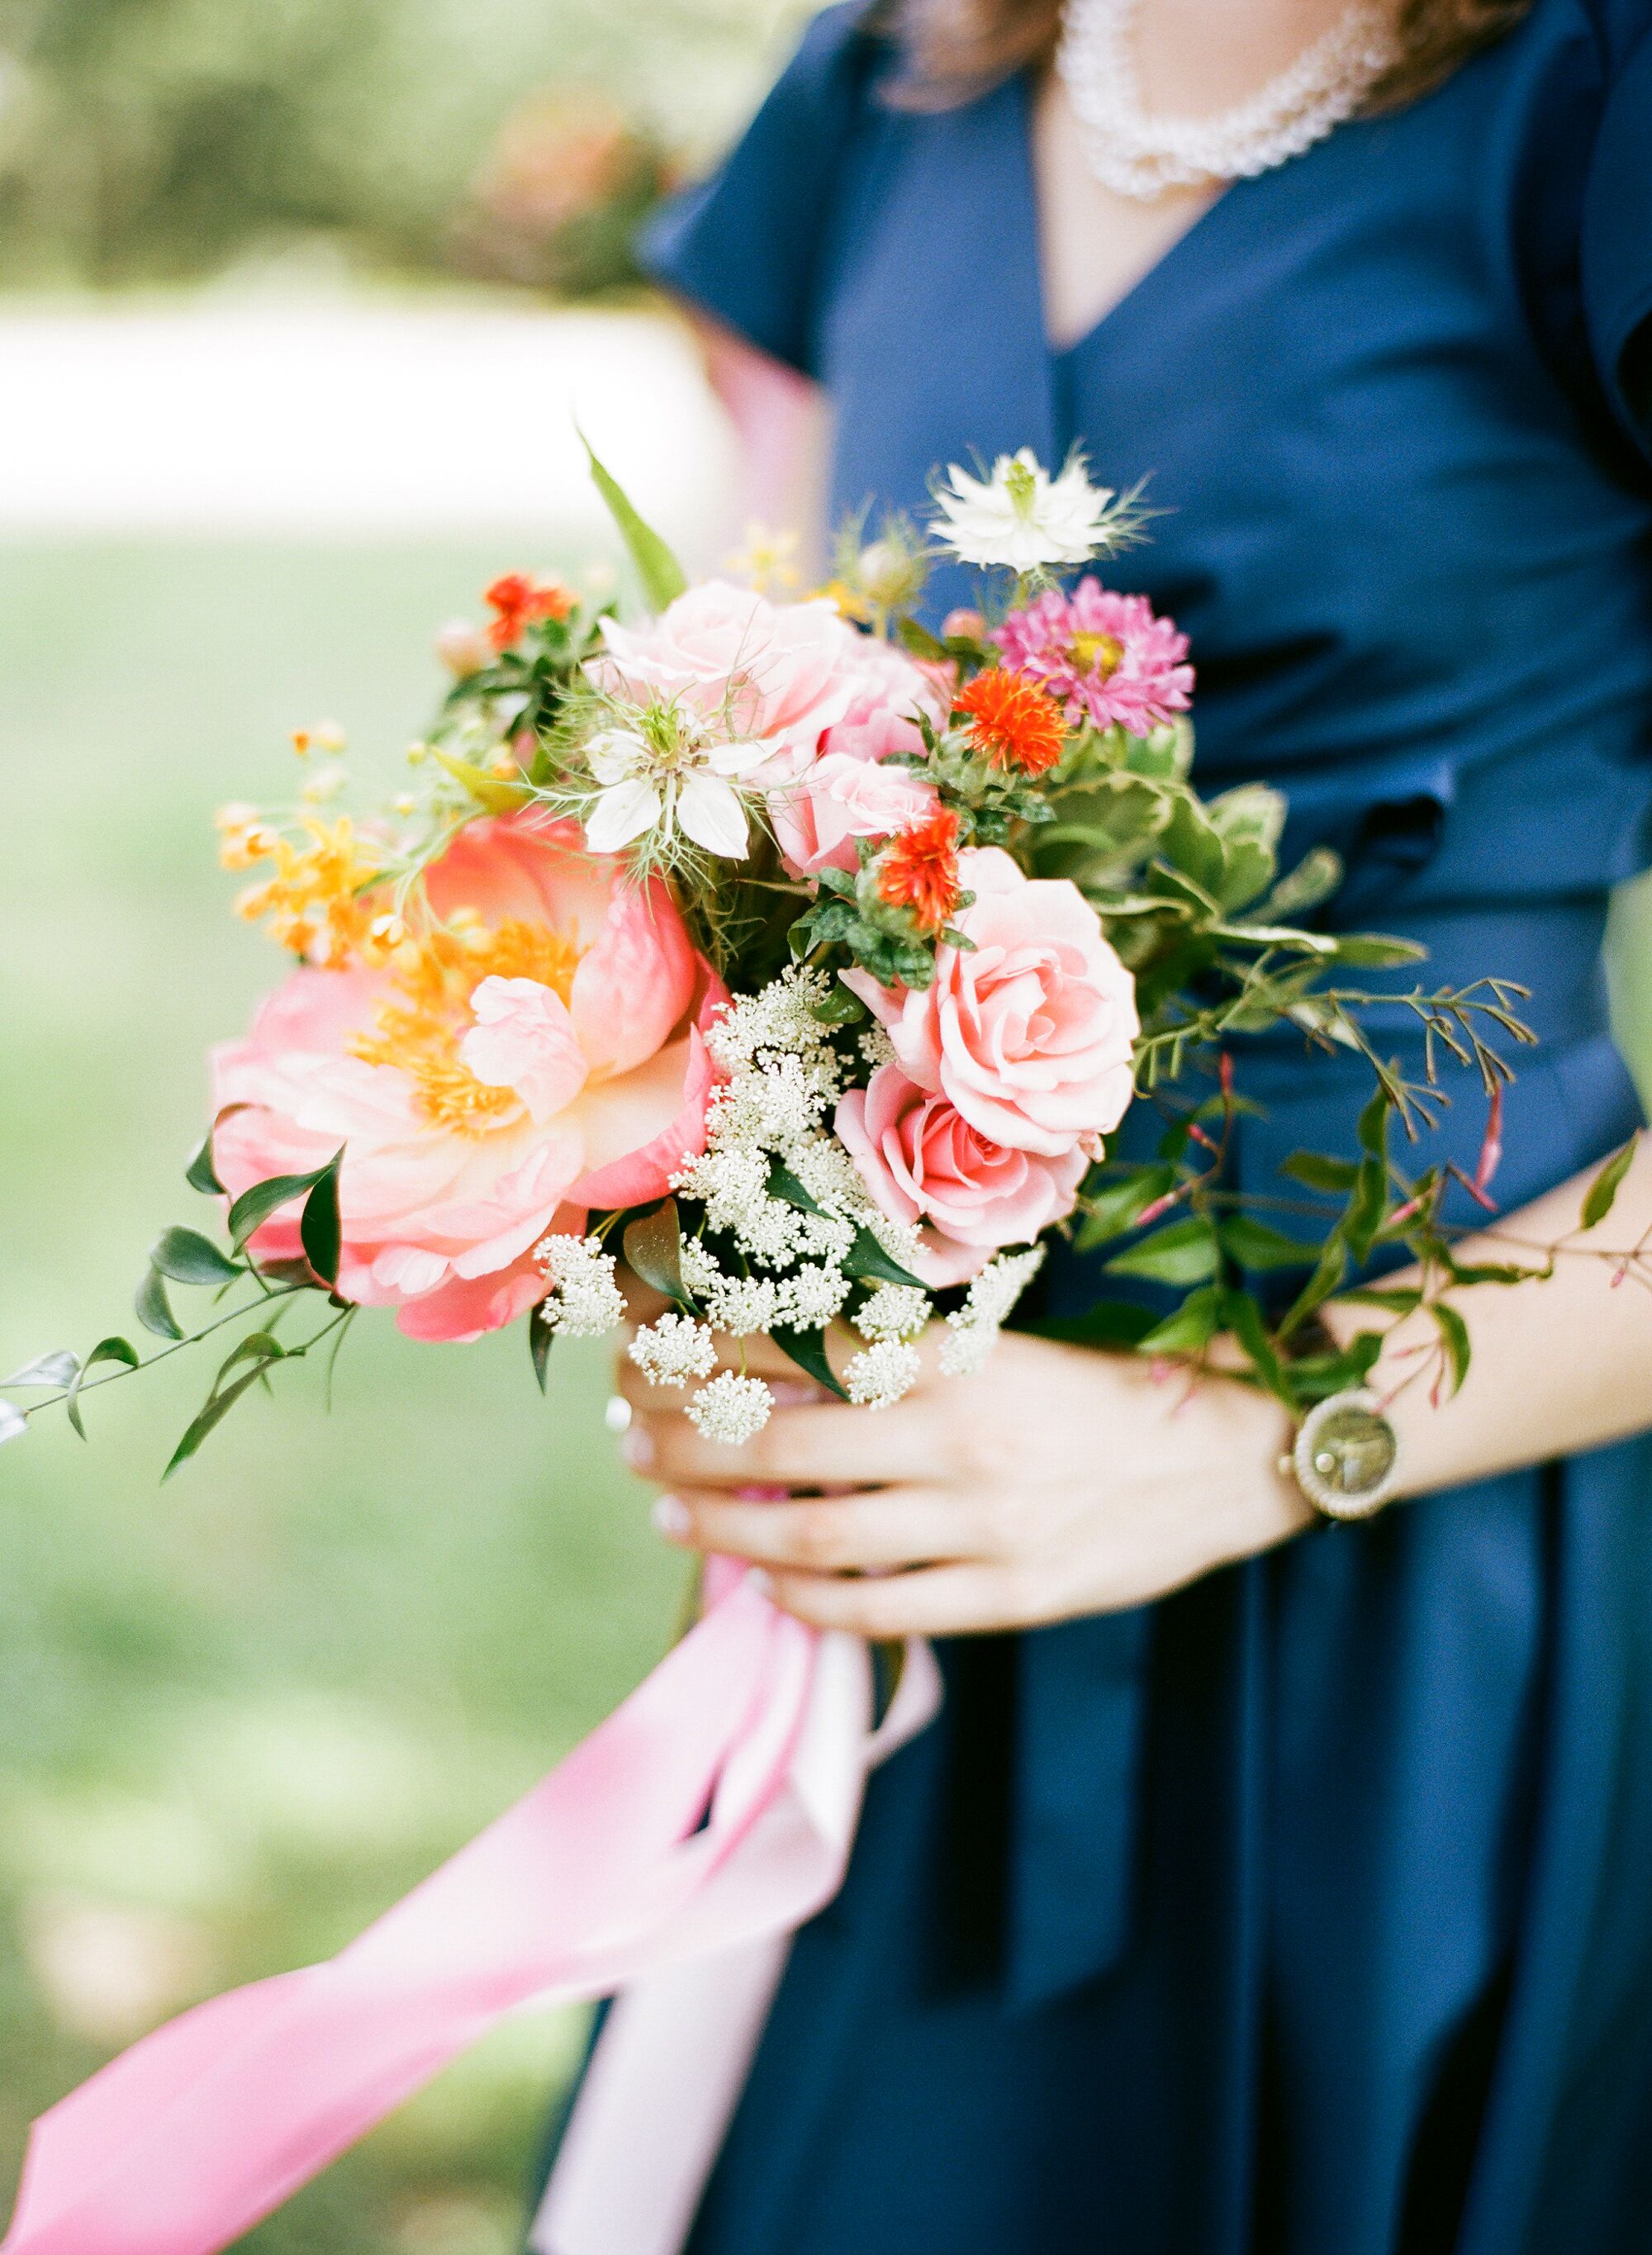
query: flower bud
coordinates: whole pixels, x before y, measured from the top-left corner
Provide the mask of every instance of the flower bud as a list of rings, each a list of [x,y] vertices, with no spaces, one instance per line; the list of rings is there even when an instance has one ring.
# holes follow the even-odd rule
[[[495,653],[485,631],[468,621],[456,618],[447,622],[438,634],[434,645],[439,658],[460,680],[486,669],[494,662]]]

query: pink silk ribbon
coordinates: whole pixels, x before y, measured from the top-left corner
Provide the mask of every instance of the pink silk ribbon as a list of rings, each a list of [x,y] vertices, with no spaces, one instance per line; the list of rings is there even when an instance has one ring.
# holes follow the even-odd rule
[[[848,1859],[868,1764],[928,1722],[939,1697],[932,1655],[911,1646],[896,1704],[873,1737],[871,1658],[859,1640],[815,1631],[777,1610],[738,1568],[713,1562],[710,1611],[629,1698],[538,1787],[330,1961],[250,1985],[199,2006],[133,2046],[34,2125],[4,2255],[214,2255],[251,2228],[508,2013],[640,1987],[616,2007],[582,2095],[537,2234],[558,2255],[674,2255],[688,2226],[757,2034],[790,1932],[836,1893]]]

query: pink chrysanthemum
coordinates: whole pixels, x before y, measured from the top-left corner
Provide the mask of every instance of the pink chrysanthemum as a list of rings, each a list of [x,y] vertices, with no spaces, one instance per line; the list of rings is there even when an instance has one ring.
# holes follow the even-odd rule
[[[1170,621],[1156,616],[1145,597],[1113,593],[1087,575],[1071,594],[1050,589],[1009,615],[992,636],[1010,666],[1036,679],[1065,705],[1073,719],[1083,712],[1100,728],[1118,723],[1132,734],[1142,735],[1190,706],[1194,669],[1185,663],[1188,641]]]

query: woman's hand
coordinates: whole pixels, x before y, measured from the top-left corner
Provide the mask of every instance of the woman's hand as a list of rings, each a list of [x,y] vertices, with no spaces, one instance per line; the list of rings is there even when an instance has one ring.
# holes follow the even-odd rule
[[[777,1603],[809,1622],[877,1637],[1009,1629],[1142,1604],[1302,1530],[1312,1514],[1276,1464],[1290,1437],[1283,1411],[1266,1397],[1227,1378],[1157,1377],[1145,1364],[1007,1332],[979,1375],[944,1379],[928,1346],[924,1380],[901,1402],[877,1413],[842,1405],[806,1380],[765,1338],[746,1340],[745,1368],[769,1380],[779,1398],[766,1429],[740,1450],[703,1441],[681,1411],[682,1394],[653,1387],[622,1357],[620,1384],[635,1413],[625,1446],[631,1466],[665,1487],[655,1513],[662,1532],[686,1547],[746,1557],[768,1570]],[[790,1501],[742,1501],[732,1491],[761,1484],[791,1491]]]

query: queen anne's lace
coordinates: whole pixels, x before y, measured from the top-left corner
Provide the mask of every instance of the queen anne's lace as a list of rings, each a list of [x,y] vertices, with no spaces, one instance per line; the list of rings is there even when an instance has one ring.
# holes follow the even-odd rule
[[[606,1335],[624,1319],[625,1303],[615,1282],[616,1262],[596,1236],[552,1235],[535,1246],[533,1256],[545,1268],[548,1289],[541,1306],[541,1317],[549,1328],[565,1336],[580,1337]]]
[[[760,1380],[724,1370],[695,1394],[687,1405],[686,1415],[706,1440],[735,1447],[747,1442],[767,1423],[774,1401],[769,1387]]]

